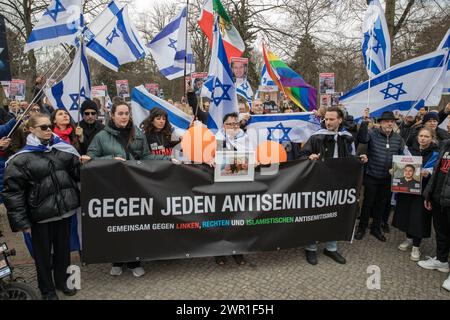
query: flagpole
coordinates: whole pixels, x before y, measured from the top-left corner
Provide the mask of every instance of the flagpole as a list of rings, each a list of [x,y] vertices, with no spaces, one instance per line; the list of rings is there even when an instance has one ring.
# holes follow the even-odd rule
[[[374,23],[373,25],[370,32],[369,45],[369,61],[368,65],[369,71],[368,76],[369,74],[368,91],[367,106],[365,107],[369,109],[369,119],[370,117],[370,95],[371,83],[372,73],[371,68],[373,60],[371,57],[372,54],[373,32],[375,25]]]
[[[84,46],[84,40],[82,35],[80,38],[80,49],[78,50],[82,50],[80,55],[79,70],[79,74],[78,99],[78,117],[77,121],[78,127],[79,127],[81,111],[81,80],[82,68],[83,60],[82,62]]]
[[[188,40],[188,28],[189,8],[189,0],[187,0],[186,5],[186,17],[185,36],[185,48],[184,67],[184,95],[187,103],[187,88],[186,84],[187,72],[187,62],[188,48],[187,44]]]

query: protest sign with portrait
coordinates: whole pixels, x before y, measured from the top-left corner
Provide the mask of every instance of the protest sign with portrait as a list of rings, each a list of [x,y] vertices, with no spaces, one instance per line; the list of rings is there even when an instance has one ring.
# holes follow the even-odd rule
[[[157,83],[148,83],[144,85],[146,86],[145,87],[149,93],[154,95],[158,95],[159,91],[159,84]]]
[[[394,154],[393,159],[392,192],[415,194],[420,195],[421,193],[421,179],[422,157],[408,156],[395,156]]]
[[[9,95],[10,99],[21,101],[25,100],[26,81],[25,80],[17,79],[13,79],[10,83],[10,88]]]
[[[331,94],[335,92],[335,74],[333,73],[321,73],[319,74],[320,94]]]
[[[230,64],[233,76],[233,79],[235,83],[241,83],[247,79],[248,73],[248,58],[242,58],[232,57],[231,60],[231,64]]]
[[[203,85],[207,80],[208,76],[208,73],[206,72],[200,72],[196,73],[192,73],[191,76],[192,85],[196,94],[196,95],[200,95]]]
[[[116,81],[117,95],[120,97],[125,98],[129,98],[130,96],[129,91],[129,87],[128,80],[118,80]]]

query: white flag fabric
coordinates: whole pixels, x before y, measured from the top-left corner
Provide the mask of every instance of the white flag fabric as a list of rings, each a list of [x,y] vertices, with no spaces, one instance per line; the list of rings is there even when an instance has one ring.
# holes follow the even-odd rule
[[[450,63],[447,68],[447,72],[446,73],[444,82],[443,87],[443,94],[450,95]],[[450,49],[450,28],[449,28],[446,34],[438,47],[438,51],[440,49]]]
[[[253,96],[253,91],[249,83],[248,84],[248,80],[245,80],[237,86],[236,91],[236,93],[244,98],[247,102],[250,108],[252,108]]]
[[[239,112],[237,101],[236,88],[233,79],[233,75],[229,64],[221,34],[218,24],[218,18],[216,18],[214,23],[213,44],[211,59],[208,75],[208,79],[204,84],[202,91],[202,95],[204,95],[204,91],[208,91],[208,96],[211,100],[208,119],[208,128],[215,133],[222,128],[223,123],[223,119],[226,114]]]
[[[404,62],[396,65],[388,69],[372,79],[361,84],[351,90],[340,97],[340,102],[346,107],[349,114],[354,116],[355,120],[361,118],[366,107],[369,107],[371,117],[379,117],[385,111],[394,111],[398,110],[404,114],[409,113],[413,115],[422,107],[426,105],[427,100],[435,87],[439,82],[442,76],[443,72],[446,72],[449,57],[448,50],[439,50]]]
[[[112,1],[108,6],[89,26],[85,31],[87,42],[87,54],[94,58],[109,68],[117,72],[120,66],[127,63],[136,61],[144,57],[147,53],[145,45],[131,21],[128,14],[128,7],[118,1]]]
[[[185,57],[187,58],[186,63],[186,74],[189,74],[195,71],[195,61],[191,46],[191,42],[189,36],[187,38],[187,57],[186,54],[186,25],[187,7],[184,7],[179,14],[162,29],[148,45],[148,47],[160,71],[167,79],[172,80],[184,76],[184,71]]]
[[[386,21],[384,11],[378,0],[371,0],[364,17],[363,26],[363,34],[364,34],[362,46],[362,50],[364,61],[369,77],[372,78],[390,67],[391,48],[389,32]]]
[[[45,93],[50,102],[53,107],[67,110],[74,121],[78,121],[80,105],[86,100],[91,98],[91,86],[89,66],[83,47],[81,47],[76,54],[72,65],[65,77],[50,88],[45,89]]]
[[[27,52],[32,49],[38,49],[45,46],[53,46],[63,43],[71,45],[75,45],[77,35],[84,23],[83,21],[82,8],[82,0],[53,0],[48,6],[30,34],[25,45],[24,52]]]
[[[276,86],[276,84],[270,76],[268,72],[265,63],[264,65],[261,72],[261,81],[260,85],[263,86]]]
[[[178,108],[150,93],[144,88],[146,87],[142,85],[133,89],[131,95],[131,101],[133,120],[135,124],[139,127],[140,125],[150,114],[151,109],[158,107],[164,110],[168,113],[168,120],[174,128],[176,136],[182,136],[189,127],[193,119],[193,117],[185,113]]]
[[[259,115],[252,115],[247,124],[247,133],[252,140],[258,139],[256,145],[258,145],[264,141],[269,140],[281,143],[286,142],[303,143],[307,141],[312,134],[320,129],[320,121],[316,118],[312,112],[300,112],[298,113],[275,114]]]

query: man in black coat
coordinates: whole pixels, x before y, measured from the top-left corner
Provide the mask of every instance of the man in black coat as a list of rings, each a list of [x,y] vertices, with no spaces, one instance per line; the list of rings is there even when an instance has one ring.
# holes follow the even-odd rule
[[[80,154],[85,155],[90,144],[96,134],[103,130],[104,126],[98,119],[98,107],[94,101],[87,99],[82,104],[80,111],[83,117],[83,121],[80,121],[79,125],[76,130],[76,132],[80,139]]]

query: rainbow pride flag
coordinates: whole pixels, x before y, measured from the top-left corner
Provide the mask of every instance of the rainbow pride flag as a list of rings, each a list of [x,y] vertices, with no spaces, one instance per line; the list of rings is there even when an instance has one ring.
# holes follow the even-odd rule
[[[310,111],[316,109],[317,95],[317,90],[312,86],[305,82],[305,80],[298,74],[290,68],[275,54],[266,48],[266,47],[263,43],[263,52],[265,64],[268,72],[270,76],[285,95],[299,107],[304,111]]]

